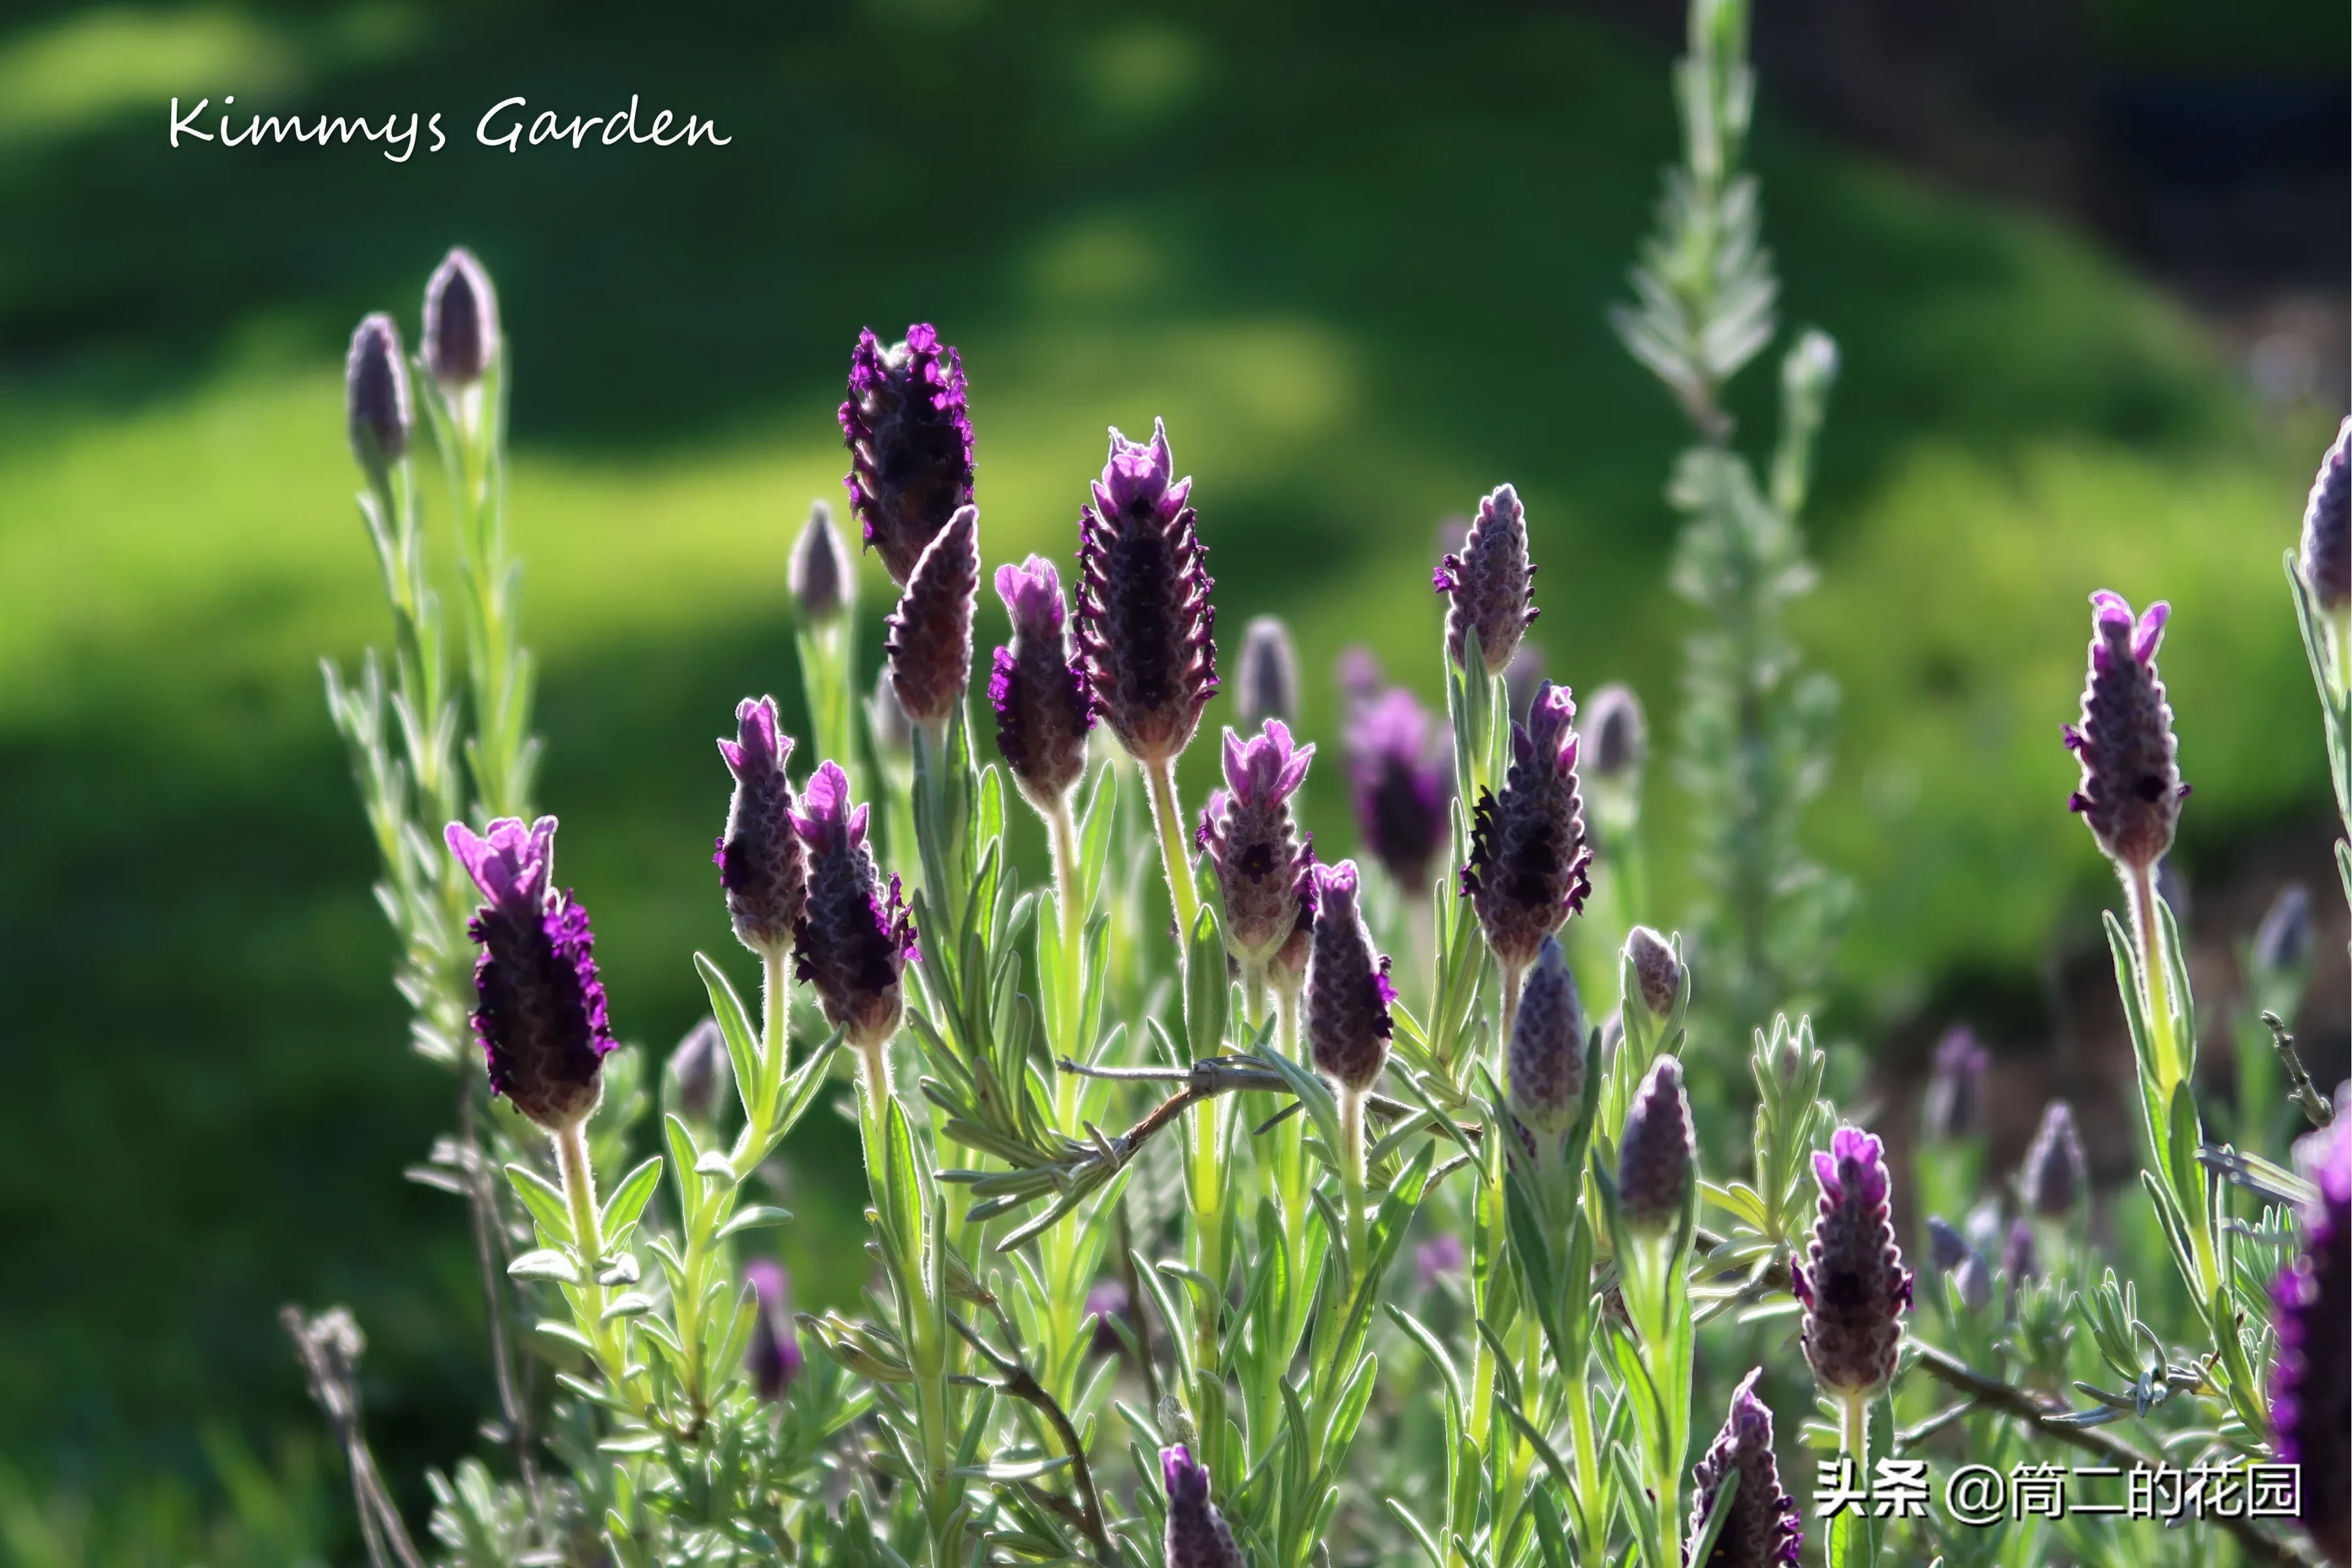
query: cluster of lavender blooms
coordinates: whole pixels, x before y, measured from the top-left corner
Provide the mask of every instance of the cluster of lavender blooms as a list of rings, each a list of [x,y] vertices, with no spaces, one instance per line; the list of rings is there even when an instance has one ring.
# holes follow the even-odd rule
[[[1071,576],[1044,555],[987,565],[964,360],[929,325],[856,340],[841,411],[850,518],[897,590],[873,703],[850,705],[858,566],[823,505],[788,553],[811,737],[805,749],[774,696],[746,697],[718,747],[731,789],[715,845],[716,898],[761,982],[749,1006],[720,961],[695,955],[711,1008],[659,1073],[656,1126],[636,1049],[620,1042],[581,897],[554,878],[555,817],[531,814],[513,598],[475,594],[467,703],[446,675],[410,479],[411,373],[389,319],[370,317],[352,342],[348,426],[395,616],[397,700],[432,723],[382,724],[383,686],[333,689],[370,801],[422,1041],[469,1028],[462,1135],[437,1166],[474,1206],[505,1463],[431,1479],[452,1563],[1115,1563],[1120,1568],[1287,1568],[1369,1560],[1549,1568],[1633,1556],[1646,1568],[2045,1561],[2056,1542],[2035,1518],[1974,1530],[1937,1510],[1803,1509],[1783,1486],[1780,1446],[1805,1416],[1849,1478],[2084,1453],[2121,1467],[2194,1447],[2215,1461],[2304,1466],[2294,1509],[2201,1522],[2253,1563],[2346,1562],[2347,1219],[2352,1144],[2284,1042],[2279,1058],[2312,1132],[2285,1164],[2204,1141],[2178,924],[2154,889],[2187,793],[2157,658],[2167,614],[2096,595],[2072,803],[2123,879],[2128,920],[2109,921],[2135,1039],[2144,1188],[2160,1229],[2190,1315],[2156,1327],[2113,1270],[2092,1284],[2094,1177],[2073,1106],[2053,1100],[2010,1182],[1985,1179],[1991,1052],[1964,1030],[1937,1047],[1908,1195],[1884,1137],[1838,1118],[1810,1021],[1781,1015],[1752,1037],[1753,1138],[1717,1171],[1714,1064],[1746,1042],[1697,1043],[1706,958],[1658,928],[1637,866],[1645,722],[1622,687],[1588,706],[1531,667],[1536,532],[1515,489],[1495,488],[1435,570],[1443,721],[1360,654],[1343,659],[1341,747],[1363,859],[1320,860],[1306,822],[1318,743],[1300,740],[1299,658],[1279,619],[1251,623],[1228,690],[1221,683],[1204,528],[1164,426],[1110,447],[1078,502]],[[424,355],[472,572],[506,567],[475,476],[499,462],[503,341],[487,274],[458,252],[428,293]],[[864,1252],[799,1267],[865,1281],[845,1305],[794,1314],[766,1190],[810,1109],[845,1099],[867,1183]],[[2352,733],[2346,424],[2290,563],[2335,743]],[[423,1562],[344,1405],[320,1394],[346,1436],[365,1540],[377,1564]],[[1743,96],[1736,11],[1695,8],[1693,90]],[[1177,765],[1223,695],[1242,722],[1218,737],[1219,785],[1188,816]],[[1033,881],[1009,854],[1009,801],[1035,812],[1051,865]],[[988,580],[1012,628],[980,670],[974,618]],[[2065,1542],[2084,1562],[2135,1561],[2133,1536]],[[1916,1278],[1896,1228],[1907,1197],[1927,1266]],[[2281,974],[2305,962],[2277,931],[2253,948]],[[1613,973],[1576,973],[1576,951],[1614,952]]]

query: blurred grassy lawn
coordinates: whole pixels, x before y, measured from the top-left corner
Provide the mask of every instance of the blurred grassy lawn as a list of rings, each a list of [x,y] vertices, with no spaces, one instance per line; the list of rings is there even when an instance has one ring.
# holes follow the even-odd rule
[[[396,1469],[449,1455],[480,1408],[464,1228],[446,1200],[398,1181],[439,1122],[446,1087],[404,1051],[366,837],[319,695],[317,656],[349,661],[384,628],[341,430],[340,348],[363,309],[394,307],[413,332],[421,279],[447,243],[473,244],[499,281],[517,364],[513,500],[549,744],[541,799],[565,820],[566,878],[594,910],[620,1032],[661,1047],[698,1016],[691,950],[732,955],[708,863],[726,781],[709,745],[740,694],[771,689],[797,710],[782,557],[810,497],[839,495],[835,405],[854,331],[935,319],[970,366],[988,552],[1067,553],[1105,426],[1167,418],[1213,551],[1223,625],[1278,608],[1297,626],[1311,676],[1309,734],[1335,741],[1323,671],[1357,638],[1433,696],[1433,523],[1507,478],[1529,501],[1553,673],[1579,687],[1631,679],[1669,729],[1683,610],[1662,587],[1674,522],[1660,496],[1677,420],[1602,325],[1673,142],[1663,67],[1569,16],[1505,6],[1181,5],[1116,18],[1082,5],[892,2],[661,27],[617,5],[20,11],[0,34],[0,974],[13,1091],[0,1101],[0,1225],[18,1286],[0,1294],[0,1458],[69,1478],[198,1457],[207,1416],[268,1438],[308,1421],[270,1315],[280,1300],[352,1301],[373,1340],[373,1419]],[[2183,722],[2191,859],[2315,809],[2325,769],[2279,567],[2325,425],[2264,427],[2189,320],[2082,244],[2038,222],[1960,203],[1788,134],[1767,120],[1758,148],[1790,319],[1825,325],[1845,350],[1811,530],[1826,574],[1801,629],[1847,691],[1836,783],[1811,840],[1864,896],[1838,976],[1837,1022],[1864,1037],[1965,977],[2007,984],[2053,941],[2080,942],[2102,872],[2061,803],[2091,587],[2175,602],[2165,668]],[[403,168],[363,149],[164,150],[163,100],[232,91],[262,110],[444,112],[453,144]],[[469,145],[474,117],[510,92],[570,114],[604,112],[634,92],[731,132],[727,150],[497,153]],[[1312,802],[1327,853],[1352,844],[1339,789]],[[1770,425],[1759,372],[1743,405],[1759,440]]]

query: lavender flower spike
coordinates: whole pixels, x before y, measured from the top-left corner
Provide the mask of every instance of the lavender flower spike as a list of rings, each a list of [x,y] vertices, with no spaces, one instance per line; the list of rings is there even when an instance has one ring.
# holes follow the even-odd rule
[[[2063,743],[2076,754],[2082,773],[2068,808],[2083,816],[2104,853],[2129,873],[2150,873],[2172,844],[2181,799],[2189,794],[2178,771],[2173,719],[2154,660],[2169,611],[2166,603],[2154,604],[2135,622],[2129,603],[2104,589],[2092,595],[2095,617],[2079,726],[2063,727]]]
[[[1670,942],[1650,927],[1636,925],[1629,931],[1624,950],[1632,963],[1637,984],[1639,1003],[1655,1018],[1663,1022],[1670,1017],[1681,996],[1684,976],[1682,963]]]
[[[1096,709],[1129,754],[1149,768],[1167,763],[1190,743],[1206,703],[1218,689],[1209,577],[1193,510],[1187,503],[1192,480],[1176,479],[1163,423],[1157,421],[1150,444],[1132,443],[1113,428],[1108,460],[1080,518],[1078,638]]]
[[[753,1330],[746,1352],[746,1365],[756,1397],[766,1403],[782,1401],[801,1369],[803,1358],[789,1304],[789,1279],[784,1269],[771,1259],[751,1260],[744,1268],[745,1279],[753,1288],[756,1302]]]
[[[777,705],[772,696],[740,702],[736,740],[719,739],[718,746],[735,782],[726,828],[714,856],[737,939],[753,952],[779,961],[789,949],[808,896],[807,856],[791,823],[793,799],[784,769],[794,742],[780,732]]]
[[[1945,1142],[1974,1136],[1980,1131],[1984,1113],[1985,1082],[1991,1057],[1967,1025],[1955,1025],[1947,1032],[1934,1051],[1932,1074],[1922,1110],[1923,1132],[1929,1141]]]
[[[719,1110],[720,1097],[732,1084],[731,1058],[720,1027],[713,1017],[704,1016],[674,1047],[664,1069],[670,1087],[670,1103],[681,1115],[697,1123],[709,1123]]]
[[[362,468],[373,474],[382,474],[407,455],[413,428],[410,392],[397,326],[390,316],[379,313],[364,318],[352,337],[346,369],[347,423],[353,454]]]
[[[1913,1276],[1902,1264],[1889,1218],[1890,1180],[1880,1139],[1850,1126],[1836,1130],[1829,1151],[1814,1153],[1815,1173],[1822,1193],[1806,1261],[1791,1266],[1792,1285],[1804,1309],[1801,1345],[1822,1388],[1848,1395],[1869,1394],[1884,1385],[1893,1374],[1902,1336],[1901,1314],[1912,1305]]]
[[[1453,786],[1452,767],[1431,715],[1410,691],[1400,686],[1366,698],[1357,710],[1345,737],[1357,823],[1366,847],[1411,898],[1426,896],[1433,860],[1446,838]]]
[[[1486,675],[1497,678],[1507,670],[1526,630],[1539,615],[1530,601],[1535,567],[1529,563],[1524,509],[1513,487],[1506,483],[1483,499],[1458,553],[1446,553],[1433,576],[1433,588],[1451,598],[1445,622],[1448,654],[1457,668],[1466,668],[1468,633],[1475,629]]]
[[[1591,1075],[1592,1031],[1559,940],[1547,936],[1526,982],[1506,1054],[1507,1105],[1515,1121],[1527,1131],[1557,1136],[1571,1128],[1581,1112]]]
[[[1066,606],[1057,573],[1051,562],[1032,553],[1022,565],[1002,564],[995,573],[994,585],[1010,616],[1013,633],[1013,646],[996,647],[987,692],[997,719],[997,745],[1022,792],[1040,812],[1055,813],[1084,773],[1093,714],[1083,669],[1074,658],[1066,629]]]
[[[474,973],[478,1001],[472,1016],[475,1031],[485,1050],[490,1085],[527,1117],[553,1134],[578,1125],[598,1101],[602,1058],[616,1047],[608,1023],[606,996],[593,957],[593,936],[585,910],[552,886],[553,836],[558,823],[551,816],[527,826],[518,818],[499,818],[479,836],[460,822],[447,825],[445,841],[488,900],[468,922],[468,934],[481,949]]]
[[[2303,1466],[2302,1521],[2335,1563],[2352,1562],[2352,1505],[2343,1483],[2352,1468],[2352,1129],[2341,1121],[2317,1137],[2323,1147],[2314,1175],[2319,1195],[2302,1214],[2303,1247],[2273,1281],[2273,1297],[2280,1346],[2271,1385],[2271,1415],[2278,1461]]]
[[[958,710],[970,682],[973,653],[972,623],[980,575],[977,509],[968,506],[959,510],[925,549],[911,573],[898,605],[886,622],[886,648],[893,687],[908,716],[918,725],[942,729]]]
[[[1647,757],[1646,721],[1636,694],[1627,685],[1612,683],[1591,695],[1586,728],[1591,749],[1586,762],[1587,771],[1594,779],[1612,783],[1629,779],[1642,768]]]
[[[1927,1220],[1931,1265],[1937,1273],[1948,1273],[1958,1268],[1972,1252],[1964,1236],[1939,1215]]]
[[[1576,710],[1568,689],[1547,682],[1539,690],[1526,725],[1512,725],[1513,759],[1500,797],[1486,792],[1475,807],[1470,858],[1462,873],[1462,893],[1471,899],[1490,946],[1507,972],[1530,963],[1543,940],[1581,907],[1591,887],[1582,803],[1576,773],[1579,742],[1571,724]]]
[[[1210,1497],[1211,1478],[1207,1468],[1193,1460],[1187,1447],[1181,1444],[1163,1448],[1160,1454],[1167,1500],[1163,1568],[1244,1568],[1244,1561],[1228,1526]]]
[[[1297,831],[1289,803],[1307,775],[1316,747],[1295,747],[1286,725],[1269,718],[1259,735],[1244,742],[1233,729],[1224,731],[1223,761],[1226,787],[1213,792],[1196,831],[1196,842],[1213,866],[1224,900],[1225,937],[1229,948],[1244,965],[1264,963],[1289,940],[1298,926],[1302,909],[1314,905],[1312,844]]]
[[[1245,626],[1236,703],[1244,727],[1270,718],[1295,724],[1299,711],[1299,679],[1297,658],[1286,624],[1277,616],[1255,616]]]
[[[856,595],[856,573],[835,527],[831,507],[820,500],[812,503],[809,515],[789,557],[788,585],[803,623],[813,626],[828,626],[840,618],[853,605]]]
[[[2050,1100],[2020,1171],[2020,1194],[2035,1214],[2046,1218],[2064,1218],[2087,1189],[2087,1163],[2070,1103],[2062,1099]]]
[[[839,422],[852,457],[852,469],[845,479],[853,513],[862,523],[866,546],[878,552],[893,581],[907,585],[925,549],[958,510],[973,501],[973,443],[961,359],[956,350],[940,344],[934,327],[912,324],[904,341],[887,349],[870,330],[862,331],[852,358],[847,397],[839,409]]]
[[[1386,1060],[1393,1027],[1390,1006],[1395,998],[1388,957],[1377,953],[1359,904],[1359,870],[1352,859],[1316,868],[1317,900],[1306,1007],[1307,1032],[1315,1066],[1344,1088],[1360,1092],[1378,1079]]]
[[[883,887],[866,837],[869,808],[849,806],[847,779],[836,763],[827,760],[810,779],[791,818],[811,860],[809,898],[795,931],[798,977],[813,984],[828,1024],[842,1030],[852,1047],[869,1053],[889,1040],[903,1013],[902,973],[916,950],[915,936],[896,875]]]
[[[1753,1393],[1762,1370],[1753,1369],[1734,1390],[1727,1421],[1695,1469],[1689,1539],[1696,1543],[1727,1476],[1736,1470],[1740,1478],[1726,1519],[1706,1558],[1695,1568],[1786,1568],[1798,1563],[1802,1541],[1799,1510],[1793,1498],[1782,1491],[1774,1451],[1773,1414]]]
[[[2305,581],[2323,610],[2337,613],[2352,599],[2352,416],[2345,419],[2320,466],[2309,493],[2302,530],[2300,567]]]
[[[495,292],[484,269],[470,251],[461,247],[451,250],[429,279],[425,295],[423,358],[436,381],[452,389],[469,386],[482,379],[494,361],[499,342],[499,325]]]
[[[1677,1057],[1661,1054],[1652,1065],[1629,1108],[1619,1144],[1618,1196],[1621,1217],[1634,1231],[1655,1235],[1675,1228],[1682,1218],[1695,1183],[1696,1134]]]

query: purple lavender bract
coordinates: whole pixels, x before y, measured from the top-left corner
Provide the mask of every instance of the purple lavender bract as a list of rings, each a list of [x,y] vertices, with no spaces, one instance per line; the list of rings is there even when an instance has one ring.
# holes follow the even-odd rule
[[[997,718],[997,745],[1023,794],[1042,811],[1055,811],[1084,773],[1093,713],[1083,668],[1073,658],[1066,628],[1066,607],[1056,570],[1051,562],[1033,554],[1022,565],[1002,564],[995,573],[994,585],[1012,619],[1013,646],[995,648],[987,695]]]
[[[1836,1130],[1829,1151],[1814,1153],[1814,1169],[1822,1194],[1806,1262],[1791,1266],[1794,1291],[1804,1307],[1802,1345],[1808,1361],[1823,1388],[1845,1394],[1865,1394],[1883,1386],[1893,1374],[1903,1332],[1900,1315],[1912,1304],[1913,1278],[1903,1263],[1889,1218],[1890,1180],[1880,1139],[1850,1126]]]
[[[1620,1141],[1617,1179],[1619,1211],[1625,1223],[1634,1230],[1656,1234],[1675,1227],[1683,1217],[1695,1181],[1696,1132],[1683,1083],[1679,1058],[1664,1054],[1654,1060],[1630,1105]]]
[[[496,297],[486,272],[470,251],[461,247],[451,249],[427,282],[423,312],[423,356],[435,379],[449,387],[464,387],[482,379],[492,363],[499,344],[499,330]]]
[[[746,1352],[746,1366],[757,1398],[773,1404],[784,1398],[803,1365],[803,1354],[789,1307],[789,1279],[782,1267],[769,1259],[756,1259],[744,1266],[745,1279],[753,1286],[756,1300],[753,1331]]]
[[[1695,1469],[1689,1539],[1696,1542],[1727,1475],[1737,1470],[1739,1481],[1725,1521],[1700,1568],[1779,1568],[1798,1563],[1803,1537],[1794,1498],[1782,1491],[1774,1450],[1773,1414],[1753,1393],[1762,1368],[1752,1370],[1733,1391],[1727,1421]]]
[[[1211,1478],[1206,1468],[1192,1459],[1187,1447],[1181,1444],[1163,1448],[1160,1455],[1167,1498],[1166,1527],[1163,1545],[1165,1568],[1244,1568],[1244,1563],[1230,1529],[1210,1498]]]
[[[1349,767],[1357,819],[1366,847],[1411,898],[1426,896],[1433,861],[1445,840],[1453,777],[1450,763],[1435,734],[1433,718],[1408,689],[1394,687],[1362,702],[1346,732]]]
[[[896,1030],[903,1011],[902,972],[916,951],[915,936],[896,875],[884,889],[866,839],[868,807],[849,807],[847,777],[829,760],[809,779],[792,820],[811,858],[810,893],[795,938],[798,977],[814,986],[826,1020],[859,1049],[879,1046]]]
[[[1317,900],[1307,984],[1306,1025],[1314,1064],[1341,1086],[1360,1091],[1376,1082],[1385,1063],[1393,1027],[1390,1006],[1396,994],[1389,977],[1390,959],[1377,953],[1359,905],[1359,870],[1352,859],[1316,869]]]
[[[2135,622],[2128,602],[2110,591],[2094,593],[2095,622],[2079,726],[2063,726],[2063,739],[2080,763],[2080,782],[2068,808],[2083,816],[2103,851],[2122,867],[2139,872],[2152,869],[2172,844],[2181,800],[2189,791],[2179,776],[2172,715],[2154,660],[2169,611],[2166,603],[2154,604]]]
[[[1923,1133],[1929,1141],[1949,1141],[1973,1136],[1980,1130],[1983,1118],[1985,1080],[1991,1058],[1967,1025],[1956,1025],[1948,1030],[1934,1051],[1932,1074],[1922,1107]]]
[[[1157,421],[1150,444],[1133,443],[1111,429],[1109,458],[1080,519],[1078,641],[1097,711],[1133,758],[1150,767],[1176,757],[1191,741],[1206,703],[1218,689],[1209,576],[1192,509],[1187,503],[1192,480],[1176,479],[1163,423]]]
[[[407,455],[413,426],[409,387],[397,326],[389,316],[379,313],[363,318],[351,340],[346,366],[347,424],[353,454],[362,468],[373,473],[386,469]]]
[[[1528,1132],[1557,1136],[1569,1129],[1580,1116],[1588,1083],[1591,1031],[1575,981],[1557,938],[1547,937],[1527,978],[1506,1054],[1507,1103],[1512,1116]]]
[[[908,717],[919,725],[944,727],[960,706],[970,682],[973,650],[972,624],[980,575],[977,509],[968,506],[959,510],[925,549],[914,567],[898,606],[886,621],[886,648],[893,688]]]
[[[1533,959],[1543,939],[1580,909],[1590,891],[1590,861],[1576,767],[1580,742],[1571,725],[1575,710],[1569,690],[1546,681],[1534,701],[1527,725],[1512,725],[1513,759],[1500,796],[1486,793],[1474,813],[1473,847],[1462,874],[1462,893],[1471,899],[1493,952],[1507,967],[1522,967]]]
[[[599,1071],[604,1056],[616,1047],[608,1022],[606,997],[593,957],[593,936],[585,910],[552,887],[552,840],[558,823],[551,816],[527,826],[518,818],[499,818],[479,837],[461,823],[450,823],[444,835],[449,848],[488,900],[468,922],[468,933],[482,949],[474,972],[478,1000],[472,1023],[486,1053],[490,1087],[533,1121],[553,1133],[575,1125],[593,1109],[600,1092]]]
[[[1643,767],[1647,754],[1646,721],[1636,694],[1627,685],[1612,683],[1591,694],[1585,727],[1591,743],[1585,767],[1595,779],[1612,781],[1630,778]]]
[[[1265,963],[1290,939],[1314,898],[1311,837],[1298,835],[1288,803],[1307,775],[1316,747],[1296,747],[1286,724],[1269,718],[1259,735],[1244,742],[1234,730],[1224,731],[1223,758],[1225,786],[1212,793],[1196,830],[1196,842],[1214,868],[1224,905],[1224,933],[1229,949],[1245,963]]]
[[[2087,1186],[2087,1163],[2070,1103],[2061,1098],[2048,1102],[2035,1136],[2026,1152],[2020,1174],[2021,1194],[2034,1213],[2047,1218],[2062,1218],[2070,1214]]]
[[[2340,1121],[2321,1136],[2327,1140],[2315,1173],[2319,1196],[2302,1214],[2302,1252],[2283,1269],[2272,1286],[2279,1347],[2271,1385],[2271,1414],[2278,1461],[2303,1466],[2303,1522],[2336,1563],[2352,1561],[2352,1505],[2343,1481],[2352,1470],[2352,1128]]]
[[[772,696],[740,702],[736,740],[719,739],[718,746],[735,782],[726,828],[715,855],[733,929],[740,942],[753,952],[780,958],[788,950],[808,896],[807,856],[792,826],[793,796],[784,770],[794,742],[780,732],[777,706]]]
[[[2333,612],[2352,601],[2352,416],[2345,419],[2320,465],[2308,496],[2301,536],[2301,572],[2322,608]]]
[[[1297,658],[1286,624],[1278,616],[1255,616],[1245,627],[1236,696],[1239,713],[1245,726],[1271,718],[1295,724],[1299,712],[1299,681]]]
[[[665,1071],[673,1088],[674,1109],[694,1122],[709,1122],[718,1111],[720,1095],[732,1082],[732,1063],[722,1030],[715,1019],[707,1016],[683,1037],[669,1057]]]
[[[925,549],[958,510],[973,501],[973,433],[967,415],[965,381],[958,351],[941,344],[932,325],[911,324],[903,342],[886,348],[870,330],[863,331],[852,356],[848,398],[837,415],[854,464],[845,481],[853,512],[863,523],[865,544],[879,552],[891,578],[907,585]]]
[[[851,605],[855,589],[854,569],[835,527],[831,508],[822,500],[814,501],[807,519],[788,559],[788,586],[804,623],[814,626],[835,622]]]
[[[1466,668],[1468,633],[1475,629],[1486,675],[1497,678],[1507,670],[1526,630],[1539,615],[1530,598],[1535,567],[1529,563],[1524,510],[1512,486],[1505,483],[1484,499],[1457,553],[1446,553],[1433,575],[1433,587],[1450,597],[1445,624],[1448,654],[1457,668]]]
[[[1672,943],[1650,927],[1636,925],[1629,931],[1624,951],[1632,962],[1640,1003],[1653,1017],[1662,1021],[1669,1018],[1680,999],[1685,972]]]

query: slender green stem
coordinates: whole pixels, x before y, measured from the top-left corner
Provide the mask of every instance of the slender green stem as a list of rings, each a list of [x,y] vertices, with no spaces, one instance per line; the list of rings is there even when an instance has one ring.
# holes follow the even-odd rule
[[[1143,765],[1148,798],[1159,841],[1165,875],[1179,932],[1179,960],[1181,964],[1199,911],[1199,902],[1183,845],[1184,831],[1174,773],[1174,758]]]
[[[1604,1522],[1599,1510],[1602,1495],[1599,1447],[1591,1403],[1591,1385],[1582,1367],[1560,1369],[1566,1380],[1578,1496],[1576,1500],[1585,1551],[1598,1554]]]
[[[592,1162],[587,1149],[583,1123],[575,1122],[552,1135],[562,1185],[571,1211],[576,1246],[584,1263],[593,1268],[603,1259],[604,1249]]]
[[[1858,1478],[1868,1476],[1868,1395],[1863,1393],[1846,1390],[1840,1403],[1840,1446],[1842,1454],[1852,1459]]]
[[[1496,1042],[1496,1067],[1498,1073],[1507,1057],[1521,995],[1525,972],[1523,964],[1501,961],[1502,990],[1499,1027]]]
[[[1366,1157],[1363,1091],[1341,1085],[1338,1097],[1339,1123],[1347,1234],[1348,1270],[1351,1291],[1361,1287],[1369,1261],[1368,1224],[1366,1211]]]
[[[763,983],[763,1024],[760,1059],[762,1080],[747,1098],[752,1120],[760,1124],[762,1140],[774,1112],[773,1097],[789,1072],[789,1022],[790,976],[786,967],[788,955],[780,949],[761,953]]]
[[[2168,1103],[2173,1088],[2181,1079],[2181,1065],[2179,1046],[2173,1028],[2168,979],[2161,957],[2158,938],[2158,894],[2152,867],[2133,867],[2126,884],[2140,952],[2143,995],[2158,1076],[2159,1104]]]

